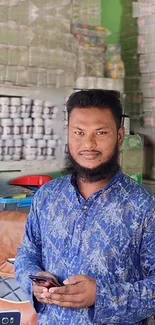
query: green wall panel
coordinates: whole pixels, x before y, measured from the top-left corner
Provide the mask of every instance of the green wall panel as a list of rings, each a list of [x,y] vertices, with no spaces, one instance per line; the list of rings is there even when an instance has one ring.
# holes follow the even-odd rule
[[[120,34],[121,18],[122,10],[120,0],[101,0],[102,12],[102,24],[103,26],[108,28],[111,32],[111,34],[107,39],[107,43],[120,43]]]

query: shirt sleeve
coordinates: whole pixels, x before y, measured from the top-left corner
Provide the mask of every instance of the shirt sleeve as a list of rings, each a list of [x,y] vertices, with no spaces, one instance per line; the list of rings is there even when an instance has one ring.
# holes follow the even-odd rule
[[[29,275],[32,274],[34,275],[39,272],[44,271],[42,265],[42,252],[41,237],[39,221],[39,217],[40,209],[39,210],[40,202],[40,191],[38,191],[34,198],[26,223],[25,229],[25,233],[23,239],[22,245],[18,248],[17,255],[15,261],[15,274],[17,282],[19,282],[21,289],[27,294],[30,301],[32,305],[33,305],[37,312],[40,312],[43,308],[45,306],[35,300],[32,291],[32,280],[29,279]]]
[[[140,250],[140,261],[143,277],[141,281],[138,281],[132,284],[128,282],[111,284],[104,283],[103,279],[97,279],[97,289],[96,302],[94,310],[94,323],[100,324],[117,324],[121,325],[130,324],[134,324],[155,315],[155,209],[153,208],[148,212],[144,223],[141,243]]]

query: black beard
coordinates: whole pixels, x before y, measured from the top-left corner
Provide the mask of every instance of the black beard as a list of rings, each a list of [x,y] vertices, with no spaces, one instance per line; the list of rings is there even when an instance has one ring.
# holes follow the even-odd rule
[[[84,167],[79,164],[74,160],[69,151],[66,155],[66,170],[69,174],[70,173],[76,177],[82,178],[84,182],[91,183],[99,182],[99,181],[107,179],[111,179],[117,172],[120,168],[118,161],[119,154],[118,145],[117,145],[112,156],[107,162],[103,163],[96,167],[91,169],[89,168]]]

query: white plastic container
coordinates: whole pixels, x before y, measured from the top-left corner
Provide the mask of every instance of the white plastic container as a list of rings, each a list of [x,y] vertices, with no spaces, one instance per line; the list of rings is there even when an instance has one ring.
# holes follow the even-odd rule
[[[18,161],[21,160],[22,156],[23,142],[21,139],[18,139],[14,140],[14,150],[13,159],[14,161]]]
[[[22,135],[23,139],[30,139],[32,137],[33,131],[33,127],[32,125],[33,123],[31,118],[26,118],[24,119],[23,120]]]
[[[9,98],[7,97],[0,97],[0,118],[9,118],[10,112],[9,102]]]
[[[31,117],[37,119],[41,118],[42,117],[43,105],[43,101],[41,100],[34,100],[32,108],[32,112]]]
[[[155,33],[148,33],[150,34],[143,35],[139,35],[138,40],[138,53],[141,54],[151,53],[155,52],[155,43],[154,41],[155,37]]]
[[[50,119],[46,120],[44,120],[44,139],[47,140],[51,140],[52,138],[54,130],[53,132],[53,130],[54,124],[52,120]]]
[[[140,70],[141,74],[146,73],[151,73],[155,72],[155,57],[154,53],[148,53],[150,54],[146,54],[140,55],[140,62],[139,60]]]
[[[22,97],[21,112],[21,117],[24,118],[28,118],[30,117],[31,109],[31,99],[24,97]]]
[[[32,139],[27,139],[25,142],[24,154],[24,158],[29,161],[36,160],[37,154],[37,142],[36,140],[31,138]]]
[[[52,116],[52,120],[55,120],[57,118],[57,114],[53,114]]]
[[[155,98],[155,72],[152,73],[144,74],[141,75],[140,87],[143,94],[144,99],[146,97],[150,97]]]
[[[22,134],[22,130],[23,120],[20,118],[16,118],[18,119],[14,119],[13,122],[13,135],[14,139],[21,139]]]
[[[44,131],[44,120],[40,118],[36,118],[38,119],[34,119],[33,122],[33,138],[36,139],[43,139]]]
[[[42,118],[45,119],[50,119],[52,118],[54,106],[52,102],[48,101],[45,101],[43,105]]]
[[[13,118],[20,118],[21,110],[21,99],[17,97],[12,97],[10,100],[10,117]]]
[[[14,141],[13,139],[9,139],[5,141],[4,148],[4,161],[8,161],[13,160],[14,148]]]
[[[2,141],[0,138],[0,160],[1,162],[4,158],[4,147],[5,143],[3,139]]]
[[[53,136],[53,140],[59,140],[59,138],[60,138],[58,134],[54,134]]]
[[[47,146],[46,140],[37,140],[37,160],[44,160],[46,156]]]
[[[6,119],[1,119],[1,122],[0,122],[2,130],[2,134],[1,138],[4,140],[8,140],[12,138],[13,136],[13,132],[12,128],[13,124],[12,119],[8,118]]]
[[[47,143],[47,154],[46,159],[48,160],[52,160],[56,158],[55,154],[57,143],[57,141],[55,140],[48,140]]]
[[[153,14],[151,15],[142,17],[138,19],[138,30],[140,35],[142,35],[150,33],[154,33],[155,29],[155,14]]]

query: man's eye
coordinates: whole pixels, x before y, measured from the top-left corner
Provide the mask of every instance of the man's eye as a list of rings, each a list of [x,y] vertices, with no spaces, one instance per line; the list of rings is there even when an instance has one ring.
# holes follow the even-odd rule
[[[75,134],[77,135],[81,135],[79,136],[84,135],[84,132],[80,131],[76,131]]]
[[[95,134],[100,135],[104,135],[108,133],[104,131],[103,131],[99,131]]]

